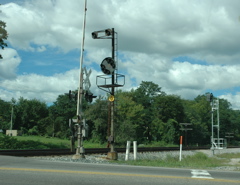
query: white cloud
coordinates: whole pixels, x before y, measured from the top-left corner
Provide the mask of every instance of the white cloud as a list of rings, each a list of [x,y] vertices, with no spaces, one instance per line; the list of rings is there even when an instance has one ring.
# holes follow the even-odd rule
[[[114,27],[119,34],[119,49],[127,51],[162,54],[162,55],[172,57],[182,55],[191,55],[199,59],[203,59],[213,63],[235,63],[239,61],[240,57],[239,51],[240,31],[240,22],[238,21],[240,4],[237,0],[232,0],[231,3],[225,0],[217,1],[219,3],[206,1],[191,1],[183,0],[179,1],[173,0],[174,1],[162,0],[164,1],[152,0],[147,1],[139,0],[138,2],[131,0],[120,1],[112,0],[102,0],[100,4],[97,0],[88,1],[86,36],[86,43],[87,47],[108,47],[101,45],[99,41],[94,41],[91,37],[91,32],[97,30]],[[29,49],[34,50],[30,43],[41,45],[49,45],[53,47],[58,47],[66,51],[80,47],[82,30],[83,8],[83,3],[76,0],[67,1],[63,0],[52,1],[48,0],[37,0],[33,1],[28,1],[22,6],[12,3],[4,5],[2,9],[4,17],[3,18],[7,23],[7,28],[10,34],[9,41],[15,46],[24,49]]]
[[[34,98],[45,101],[47,103],[56,101],[56,98],[61,94],[68,93],[69,90],[76,90],[79,85],[79,69],[74,69],[64,73],[58,74],[51,76],[46,76],[35,74],[30,74],[20,75],[15,79],[4,80],[0,81],[0,85],[1,99],[8,101],[12,98],[16,98],[23,97],[29,99],[34,99]],[[100,73],[92,69],[92,73],[89,78],[91,83],[90,91],[97,95],[103,94],[97,87],[95,81],[98,74]],[[83,78],[86,78],[85,74]]]
[[[39,45],[43,50],[43,45],[48,45],[54,47],[58,47],[66,51],[74,48],[79,47],[75,41],[80,40],[80,32],[76,26],[80,26],[81,23],[77,21],[80,19],[79,14],[75,16],[75,12],[77,12],[77,8],[72,2],[68,1],[63,4],[63,1],[56,1],[56,3],[48,0],[44,1],[26,1],[27,3],[22,6],[12,3],[2,5],[3,19],[7,24],[7,30],[9,34],[9,38],[8,39],[13,46],[26,50],[35,51],[35,48],[30,45],[35,44]]]
[[[143,81],[152,81],[158,84],[167,93],[180,95],[184,98],[193,98],[207,90],[223,90],[239,86],[240,34],[239,10],[240,6],[239,0],[198,1],[178,0],[136,0],[100,0],[88,1],[85,47],[86,55],[85,66],[94,68],[91,76],[92,88],[94,92],[99,94],[104,93],[95,86],[96,75],[101,74],[99,65],[104,58],[111,55],[111,40],[93,40],[90,32],[114,27],[118,34],[119,64],[119,72],[126,75],[126,83],[123,89],[130,89],[137,86]],[[65,52],[78,48],[79,49],[81,45],[83,10],[83,1],[71,0],[43,0],[26,0],[22,4],[9,3],[1,6],[2,13],[1,18],[6,22],[9,35],[8,41],[14,48],[44,53],[49,46]],[[4,98],[7,91],[13,96],[40,97],[48,102],[54,101],[57,95],[76,88],[78,84],[78,70],[73,70],[47,77],[39,74],[27,74],[16,77],[16,70],[22,60],[12,51],[8,62],[0,63],[0,76],[5,79],[0,82]],[[185,62],[172,60],[180,56],[187,56],[197,61],[204,61],[206,65],[199,63],[192,64],[190,60]],[[229,94],[224,96],[230,101],[239,101],[240,97]],[[40,60],[43,67],[45,61]]]
[[[216,90],[223,90],[239,86],[240,82],[239,83],[240,76],[239,72],[240,70],[240,65],[223,66],[221,65],[208,65],[192,64],[188,61],[182,62],[174,61],[170,61],[165,59],[160,55],[149,55],[141,53],[129,53],[124,56],[126,61],[121,64],[123,69],[127,70],[127,74],[132,78],[136,78],[137,84],[139,84],[143,81],[152,81],[162,87],[162,90],[168,93],[181,95],[184,98],[193,98],[209,89]]]
[[[5,49],[1,51],[1,52],[3,59],[0,59],[0,80],[3,79],[11,79],[16,77],[16,74],[17,68],[19,65],[21,61],[20,57],[18,55],[17,51],[13,49],[9,48],[5,48]]]
[[[233,109],[238,109],[239,111],[240,107],[240,92],[238,92],[238,93],[234,95],[229,93],[228,94],[219,96],[219,98],[226,99],[231,103]]]

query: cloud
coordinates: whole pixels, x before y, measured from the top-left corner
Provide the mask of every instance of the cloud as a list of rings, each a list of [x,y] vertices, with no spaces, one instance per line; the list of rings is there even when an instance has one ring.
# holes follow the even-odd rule
[[[231,4],[228,0],[213,1],[163,0],[137,0],[101,0],[100,4],[98,0],[88,1],[85,43],[85,65],[93,70],[91,77],[93,91],[98,94],[104,93],[97,88],[95,83],[97,75],[102,74],[99,65],[105,57],[111,56],[111,40],[95,40],[91,38],[91,32],[113,27],[118,34],[119,73],[126,75],[124,89],[136,88],[142,81],[152,81],[158,84],[167,93],[180,95],[184,98],[193,98],[209,89],[219,91],[239,86],[240,36],[240,30],[239,14],[240,4],[238,0],[231,0]],[[31,51],[32,53],[39,52],[43,55],[50,47],[66,53],[80,48],[82,39],[83,1],[71,0],[43,0],[26,0],[19,4],[9,3],[1,6],[2,18],[7,24],[7,29],[9,33],[9,42],[12,47],[21,50]],[[66,68],[65,72],[44,76],[35,71],[31,74],[19,73],[24,75],[16,76],[17,67],[24,62],[12,50],[8,62],[0,63],[0,75],[4,80],[0,81],[4,95],[8,92],[13,96],[38,97],[48,102],[53,100],[60,94],[76,88],[78,84],[78,70]],[[223,95],[231,101],[240,99],[239,95]],[[38,64],[42,66],[56,63],[39,59]],[[187,56],[190,60],[178,61],[172,59]],[[197,62],[193,63],[190,58],[195,61],[201,61],[205,64]],[[61,62],[70,62],[64,58]]]
[[[0,59],[0,80],[3,79],[11,79],[16,78],[16,74],[17,68],[19,65],[21,61],[21,60],[16,50],[9,48],[5,48],[5,49],[1,51],[1,53],[3,57],[3,59]]]
[[[36,0],[38,1],[27,2],[23,5],[19,5],[14,3],[9,3],[2,6],[3,20],[7,22],[7,30],[9,34],[9,42],[15,47],[26,50],[35,51],[40,49],[40,51],[44,50],[44,45],[48,45],[52,47],[58,47],[65,51],[68,51],[79,46],[77,46],[78,43],[74,40],[80,40],[80,34],[77,26],[81,26],[80,25],[77,20],[81,19],[79,16],[74,14],[77,10],[73,3],[69,1],[63,4],[63,1],[56,1],[56,4],[52,1],[42,1]],[[30,45],[31,43],[35,44],[41,46],[36,49]],[[16,17],[19,19],[16,22]]]
[[[219,63],[223,64],[227,62],[233,64],[238,62],[240,58],[239,50],[240,32],[240,24],[238,20],[240,4],[235,0],[229,2],[222,0],[218,2],[198,1],[190,1],[185,0],[177,1],[161,1],[153,0],[145,1],[141,0],[137,2],[131,0],[117,1],[102,0],[100,4],[95,1],[88,1],[86,36],[86,43],[87,47],[107,47],[106,45],[102,46],[100,42],[94,41],[91,37],[91,32],[97,30],[114,27],[119,36],[119,50],[126,51],[154,54],[160,53],[165,56],[172,57],[190,55],[196,58],[205,60],[211,63]],[[64,51],[68,51],[80,47],[82,31],[83,7],[83,3],[75,0],[67,1],[62,0],[52,1],[48,0],[44,1],[38,0],[33,1],[27,1],[22,5],[11,3],[4,5],[2,9],[9,33],[9,41],[16,47],[23,49],[36,50],[30,45],[33,43],[41,46],[46,45],[59,48]],[[14,21],[17,16],[19,21]]]
[[[160,55],[149,55],[142,53],[127,53],[124,57],[125,62],[121,64],[122,68],[126,70],[128,75],[136,80],[137,84],[139,84],[143,81],[152,81],[157,84],[167,93],[173,94],[177,94],[185,98],[193,98],[209,89],[216,90],[223,90],[239,86],[239,82],[240,76],[239,72],[240,68],[240,65],[232,65],[228,66],[216,65],[208,65],[192,64],[188,61],[182,62],[176,61],[172,61],[165,59]]]
[[[74,90],[78,89],[79,83],[79,69],[74,69],[63,73],[59,73],[52,76],[46,76],[35,74],[28,74],[16,76],[18,77],[14,79],[9,79],[0,81],[0,85],[1,99],[9,101],[12,98],[16,98],[23,97],[27,99],[34,99],[34,98],[50,103],[56,101],[57,97],[61,94],[68,93],[69,90]],[[98,74],[100,73],[92,69],[92,73],[89,78],[91,83],[90,91],[97,95],[104,94],[96,86],[95,81]],[[84,74],[84,80],[86,77]]]
[[[231,101],[232,108],[236,110],[239,110],[240,100],[240,92],[238,92],[238,93],[234,95],[229,93],[228,93],[225,95],[218,96],[220,97],[218,98],[227,99],[230,103]]]

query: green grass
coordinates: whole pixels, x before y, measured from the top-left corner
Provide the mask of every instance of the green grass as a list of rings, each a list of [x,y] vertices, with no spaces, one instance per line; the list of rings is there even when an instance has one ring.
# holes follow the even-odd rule
[[[67,139],[53,138],[49,138],[41,136],[17,136],[13,138],[15,138],[19,141],[35,141],[40,142],[46,144],[50,144],[59,146],[59,148],[70,148],[70,138],[69,140]],[[105,145],[98,143],[93,143],[88,141],[84,141],[83,143],[85,148],[101,148],[106,147]],[[75,146],[77,146],[77,140],[75,143]]]
[[[223,153],[225,154],[220,154],[216,155],[217,157],[229,159],[234,158],[240,158],[240,153]]]
[[[164,159],[153,159],[155,160],[148,159],[144,159],[133,161],[135,160],[129,161],[113,161],[120,164],[136,165],[141,166],[145,166],[164,167],[169,167],[188,168],[194,168],[198,169],[205,168],[212,168],[222,166],[227,166],[225,163],[229,161],[226,159],[222,159],[214,157],[209,157],[205,154],[201,152],[199,152],[194,155],[190,156],[186,156],[182,158],[182,161],[179,161],[179,157],[176,157],[168,156]]]
[[[70,142],[69,140],[65,140],[57,138],[48,138],[40,136],[15,136],[17,137],[13,137],[15,138],[19,141],[33,141],[42,143],[47,144],[51,144],[61,146],[64,148],[70,147],[69,146]]]
[[[140,146],[143,147],[176,147],[180,145],[172,144],[168,144],[164,142],[160,141],[159,142],[155,142],[149,143],[145,145]]]
[[[60,149],[69,148],[70,150],[70,140],[65,139],[53,138],[48,138],[40,136],[21,136],[11,137],[3,135],[0,135],[0,150],[9,149],[56,149],[56,148]],[[88,141],[84,141],[84,147],[87,148],[99,148],[106,147],[106,145],[104,145],[97,143],[93,143]],[[75,143],[75,146],[77,146],[77,140]]]

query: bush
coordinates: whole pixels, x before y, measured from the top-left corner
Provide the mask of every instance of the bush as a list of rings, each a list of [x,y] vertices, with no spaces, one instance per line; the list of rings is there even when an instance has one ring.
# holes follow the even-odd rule
[[[9,149],[16,148],[17,144],[17,139],[14,138],[9,136],[3,135],[1,136],[0,137],[0,149]]]
[[[44,143],[37,141],[28,140],[24,141],[18,141],[16,138],[8,136],[2,135],[4,136],[0,136],[0,149],[46,149],[63,148],[67,148],[63,144],[57,145],[56,144]]]
[[[28,134],[31,135],[38,135],[38,128],[39,127],[35,126],[31,129],[29,129]]]

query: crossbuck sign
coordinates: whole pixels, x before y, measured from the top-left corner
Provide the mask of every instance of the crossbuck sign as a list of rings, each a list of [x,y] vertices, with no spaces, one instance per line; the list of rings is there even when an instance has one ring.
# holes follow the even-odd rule
[[[91,85],[89,78],[91,74],[92,70],[91,72],[91,68],[88,72],[85,66],[84,69],[83,68],[86,78],[85,76],[84,82],[85,86],[85,90],[88,91],[90,89]]]

